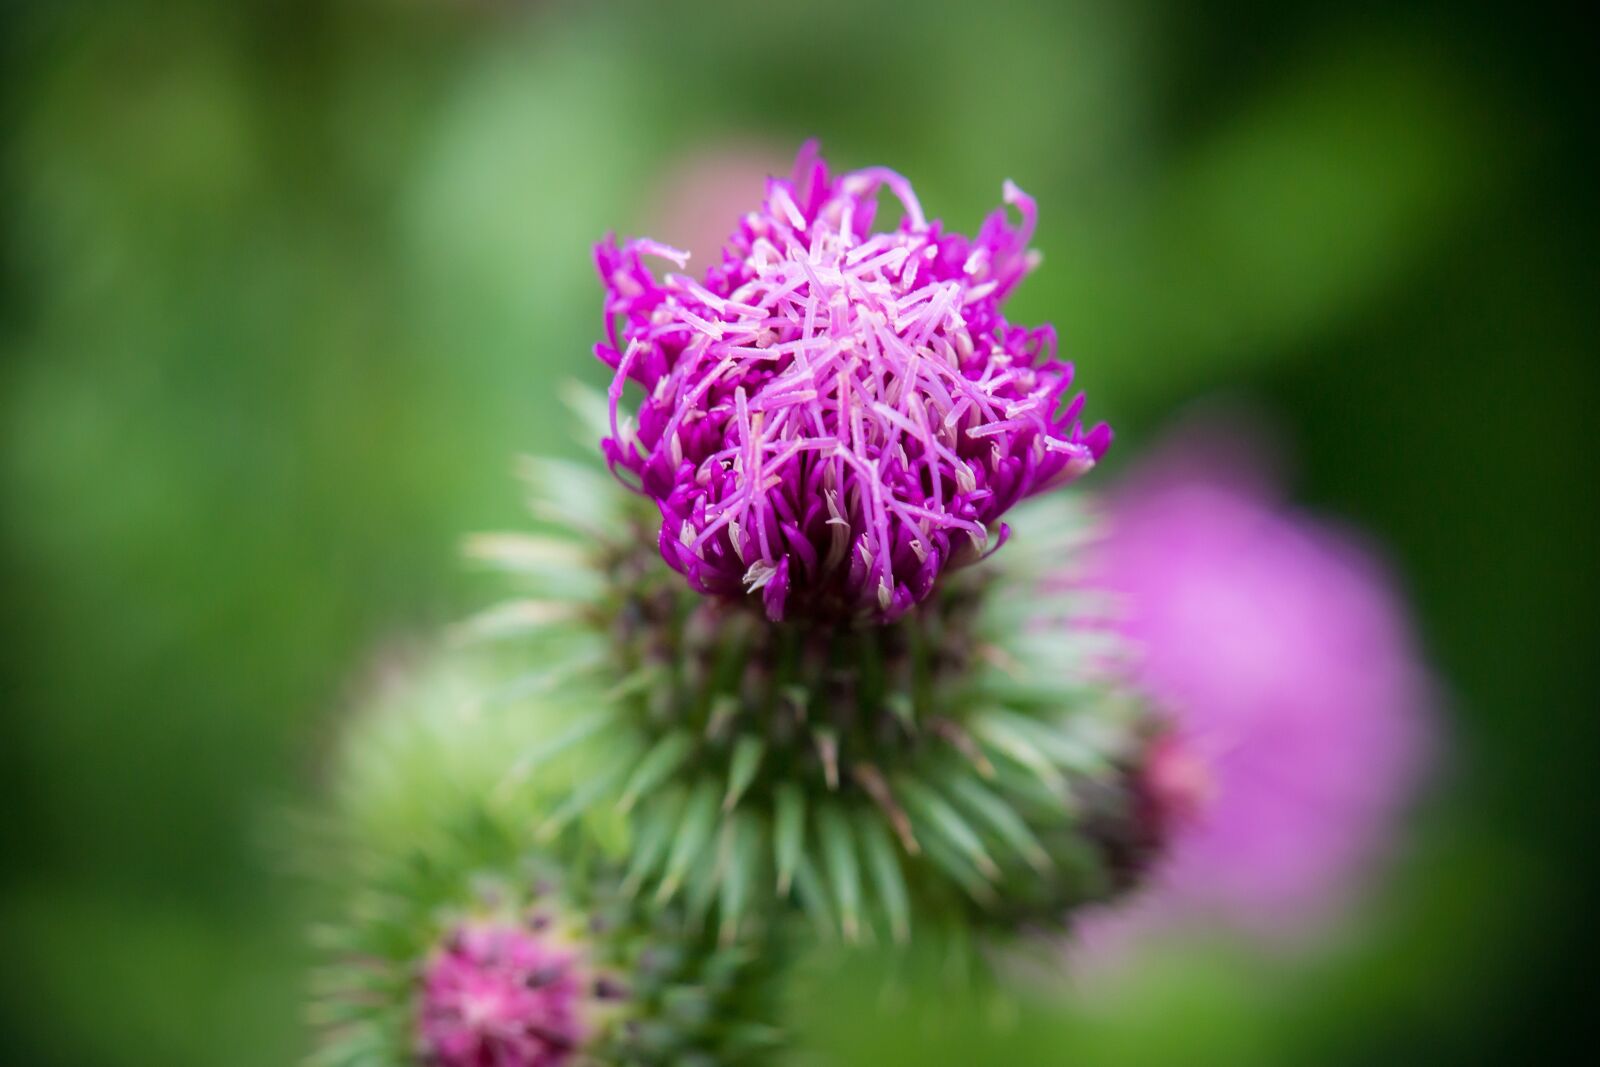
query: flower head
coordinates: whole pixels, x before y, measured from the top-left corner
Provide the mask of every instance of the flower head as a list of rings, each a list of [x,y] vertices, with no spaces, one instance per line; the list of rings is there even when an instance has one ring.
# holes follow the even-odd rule
[[[584,990],[576,949],[551,943],[539,931],[512,922],[483,921],[464,923],[451,930],[424,965],[417,1034],[426,1062],[443,1067],[560,1067],[570,1061],[586,1033],[581,1015]]]
[[[1279,939],[1312,931],[1348,896],[1391,835],[1400,808],[1416,787],[1428,742],[1426,676],[1416,657],[1401,605],[1371,557],[1347,536],[1276,505],[1265,483],[1239,466],[1237,441],[1205,433],[1179,437],[1130,481],[1115,502],[1098,578],[1128,599],[1127,632],[1145,649],[1141,680],[1170,718],[1172,728],[1146,750],[1143,780],[1171,849],[1151,893],[1133,912],[1109,920],[1138,930],[1196,922],[1216,923]]]
[[[609,336],[596,354],[617,372],[610,392],[611,432],[602,445],[613,470],[627,473],[661,510],[661,554],[701,592],[726,598],[759,593],[769,616],[894,619],[928,596],[943,570],[977,558],[1005,539],[1001,517],[1017,501],[1088,471],[1110,443],[1109,428],[1080,429],[1081,397],[1067,399],[1073,368],[1057,358],[1054,329],[1013,327],[999,305],[1036,261],[1026,246],[1037,216],[1033,201],[1007,182],[1004,199],[1021,213],[1020,226],[998,210],[971,239],[927,220],[907,180],[884,167],[831,176],[811,144],[802,149],[792,180],[770,179],[762,208],[747,215],[701,280],[672,272],[659,279],[643,262],[650,255],[686,267],[685,255],[649,239],[597,247]],[[905,217],[891,232],[873,232],[878,191],[886,186],[900,202]],[[645,393],[632,417],[623,414],[625,386],[632,381]]]

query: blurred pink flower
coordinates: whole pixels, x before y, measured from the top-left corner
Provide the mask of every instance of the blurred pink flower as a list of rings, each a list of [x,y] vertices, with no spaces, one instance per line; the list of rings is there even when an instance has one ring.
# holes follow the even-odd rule
[[[742,214],[761,202],[769,177],[785,175],[792,169],[792,152],[754,141],[730,140],[685,155],[661,176],[647,218],[646,232],[656,234],[661,242],[689,253],[692,268],[697,274],[720,261],[722,248],[738,227]]]
[[[1127,599],[1123,624],[1144,650],[1140,680],[1169,716],[1170,732],[1151,745],[1143,772],[1151,805],[1169,835],[1169,850],[1146,892],[1126,908],[1092,915],[1080,931],[1089,958],[1100,958],[1158,931],[1228,929],[1280,943],[1298,941],[1333,921],[1389,843],[1405,803],[1418,786],[1429,745],[1429,684],[1415,651],[1405,612],[1381,567],[1354,537],[1280,505],[1255,447],[1236,434],[1201,428],[1176,435],[1127,480],[1111,505],[1110,528],[1097,567],[1099,580]]]

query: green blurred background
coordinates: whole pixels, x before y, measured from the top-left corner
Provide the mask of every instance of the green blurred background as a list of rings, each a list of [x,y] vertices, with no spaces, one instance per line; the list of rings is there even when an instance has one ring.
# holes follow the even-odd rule
[[[1005,1022],[955,1006],[886,1027],[844,979],[796,1013],[821,1062],[874,1064],[1499,1062],[1555,1039],[1584,1020],[1595,710],[1595,335],[1593,36],[1574,20],[1472,4],[1220,3],[654,4],[370,0],[348,3],[9,3],[0,18],[3,229],[0,233],[0,575],[5,599],[0,750],[0,1063],[25,1065],[285,1065],[298,1055],[302,914],[280,867],[282,813],[311,797],[332,720],[378,648],[433,627],[482,597],[453,555],[459,532],[517,520],[516,452],[571,449],[554,397],[563,378],[601,379],[587,352],[600,324],[588,245],[607,230],[643,227],[661,175],[694,152],[748,142],[786,152],[813,134],[842,166],[886,163],[912,177],[929,212],[970,228],[1012,177],[1040,200],[1044,267],[1013,299],[1020,321],[1055,320],[1096,412],[1118,426],[1117,468],[1193,398],[1242,393],[1277,410],[1295,447],[1297,497],[1363,525],[1389,547],[1450,700],[1454,753],[1395,882],[1359,938],[1317,962],[1266,976],[1222,958],[1150,977],[1135,1004],[1084,1013],[1030,1003]]]

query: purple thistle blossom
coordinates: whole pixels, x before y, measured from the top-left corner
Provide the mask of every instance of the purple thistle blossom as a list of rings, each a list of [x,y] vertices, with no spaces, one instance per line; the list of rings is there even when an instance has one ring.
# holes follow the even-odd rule
[[[652,255],[686,267],[686,255],[649,239],[597,246],[609,337],[595,353],[617,372],[610,391],[611,435],[601,443],[610,468],[656,502],[661,514],[660,547],[665,560],[705,594],[731,598],[759,592],[768,617],[893,620],[929,595],[943,570],[977,559],[1005,540],[1001,516],[1020,499],[1078,477],[1098,461],[1111,440],[1108,427],[1080,428],[1081,395],[1067,400],[1073,367],[1057,358],[1054,328],[1012,326],[999,305],[1037,260],[1026,246],[1037,218],[1034,201],[1008,182],[1004,197],[1022,216],[1015,226],[1002,208],[988,217],[975,239],[948,233],[925,216],[907,180],[882,167],[831,177],[812,143],[801,149],[793,180],[769,179],[765,204],[745,217],[702,280],[675,273],[658,279],[642,262]],[[885,186],[900,200],[905,217],[893,232],[872,232],[878,191]],[[645,397],[632,417],[622,412],[625,385],[641,385]]]
[[[510,922],[469,922],[452,929],[424,966],[418,1021],[419,1046],[425,1062],[443,1067],[561,1067],[571,1061],[586,1032],[580,1016],[583,988],[576,950],[551,943],[544,935]]]

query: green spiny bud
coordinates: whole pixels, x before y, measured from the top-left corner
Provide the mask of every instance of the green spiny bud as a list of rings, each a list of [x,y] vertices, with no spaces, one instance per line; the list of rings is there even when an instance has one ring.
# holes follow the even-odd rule
[[[568,1064],[740,1064],[773,1039],[770,973],[782,955],[776,945],[724,941],[681,907],[653,908],[625,888],[623,864],[594,838],[562,830],[536,845],[528,827],[546,825],[580,794],[582,786],[551,791],[523,783],[505,789],[515,745],[561,747],[567,741],[543,731],[541,719],[484,709],[476,669],[457,658],[436,661],[391,683],[353,719],[334,760],[332,797],[305,857],[323,882],[330,921],[316,928],[322,962],[313,977],[309,1012],[317,1043],[310,1062],[328,1067],[475,1067],[483,1062],[526,1067],[563,1067]]]

